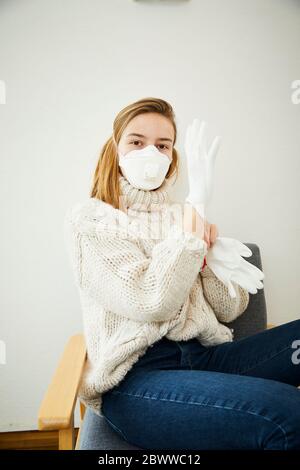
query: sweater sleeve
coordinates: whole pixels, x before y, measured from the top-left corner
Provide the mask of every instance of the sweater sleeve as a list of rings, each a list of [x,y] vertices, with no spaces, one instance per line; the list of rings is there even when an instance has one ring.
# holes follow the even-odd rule
[[[135,321],[146,322],[159,322],[169,320],[176,315],[187,297],[191,288],[199,273],[207,250],[206,242],[187,232],[180,232],[175,229],[169,232],[168,236],[154,245],[150,257],[146,256],[141,238],[122,237],[115,231],[73,231],[73,244],[75,248],[71,250],[75,257],[76,278],[80,289],[106,309]]]
[[[211,306],[218,320],[225,323],[229,323],[235,319],[245,311],[249,302],[249,295],[248,291],[240,286],[236,283],[232,282],[236,293],[236,297],[232,298],[229,293],[227,286],[218,278],[207,264],[200,274],[202,279],[203,291],[205,297]]]

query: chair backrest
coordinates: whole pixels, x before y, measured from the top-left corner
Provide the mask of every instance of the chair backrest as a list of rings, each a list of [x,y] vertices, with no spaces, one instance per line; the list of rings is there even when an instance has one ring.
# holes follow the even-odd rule
[[[242,315],[228,325],[232,328],[234,328],[234,340],[236,340],[251,335],[263,330],[267,327],[267,311],[264,290],[262,287],[256,294],[249,294],[250,296],[248,307]],[[252,256],[245,259],[263,271],[260,250],[257,244],[243,242],[252,252]]]
[[[109,425],[104,416],[97,416],[91,409],[87,409],[84,418],[80,435],[79,450],[113,450],[117,449],[122,450],[131,450],[140,448],[128,443]],[[264,293],[264,289],[259,289],[257,294],[250,294],[249,305],[243,314],[235,320],[229,324],[235,331],[234,340],[245,337],[263,330],[267,327],[267,314],[265,297]],[[246,259],[248,261],[262,270],[262,265],[259,247],[253,243],[243,243],[250,248],[252,252],[252,256]]]

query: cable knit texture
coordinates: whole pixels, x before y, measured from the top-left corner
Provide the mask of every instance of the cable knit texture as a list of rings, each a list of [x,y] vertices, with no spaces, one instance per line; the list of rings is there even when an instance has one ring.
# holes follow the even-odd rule
[[[120,382],[138,359],[146,352],[147,348],[164,336],[175,341],[197,338],[202,345],[209,346],[233,340],[233,333],[224,323],[231,321],[245,311],[249,301],[249,293],[234,282],[237,298],[231,298],[227,288],[207,266],[201,271],[207,248],[206,242],[188,232],[184,232],[174,216],[169,195],[170,182],[166,179],[159,189],[148,191],[134,188],[121,174],[119,180],[123,210],[114,207],[96,198],[90,198],[68,209],[64,221],[65,239],[81,304],[88,357],[79,389],[79,398],[88,406],[92,407],[97,414],[101,415],[102,395]]]

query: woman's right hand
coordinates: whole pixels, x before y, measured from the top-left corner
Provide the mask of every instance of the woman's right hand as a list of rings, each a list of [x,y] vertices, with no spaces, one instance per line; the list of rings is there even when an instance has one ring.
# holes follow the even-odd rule
[[[191,204],[187,203],[186,202],[184,210],[184,230],[192,233],[202,239],[207,243],[208,248],[214,243],[216,238],[218,235],[218,230],[216,224],[210,224],[205,218],[201,216]]]
[[[195,206],[201,216],[203,209],[201,206],[207,205],[211,198],[213,187],[213,175],[216,156],[220,145],[220,136],[215,137],[208,149],[207,140],[207,126],[205,122],[200,122],[199,118],[195,118],[190,126],[188,126],[185,139],[185,152],[187,161],[187,165],[189,185],[189,192],[186,201]]]
[[[190,203],[185,203],[184,208],[184,230],[192,233],[201,239],[205,239],[207,228],[205,224],[205,219],[201,216],[199,214],[195,209]]]

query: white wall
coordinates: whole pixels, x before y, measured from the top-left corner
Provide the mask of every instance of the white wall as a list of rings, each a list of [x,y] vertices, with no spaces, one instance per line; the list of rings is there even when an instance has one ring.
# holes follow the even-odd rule
[[[0,191],[1,211],[1,322],[0,339],[5,341],[7,349],[7,365],[1,366],[0,431],[36,428],[37,410],[67,338],[81,329],[81,312],[63,240],[62,222],[66,208],[88,195],[99,150],[111,132],[113,119],[119,110],[133,101],[148,96],[165,98],[174,106],[178,125],[178,149],[182,152],[185,127],[195,117],[207,120],[211,137],[219,133],[222,137],[222,146],[217,158],[215,188],[209,221],[218,225],[221,235],[234,237],[244,242],[255,242],[260,246],[266,278],[265,289],[270,321],[280,323],[299,318],[300,295],[299,282],[299,188],[300,106],[291,102],[291,83],[300,77],[300,2],[295,0],[191,0],[176,4],[143,3],[130,0],[38,0],[2,0],[0,4],[0,79],[6,83],[6,104],[0,105],[1,155]],[[183,198],[187,191],[184,165],[176,189],[176,197]]]

